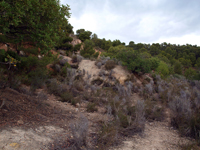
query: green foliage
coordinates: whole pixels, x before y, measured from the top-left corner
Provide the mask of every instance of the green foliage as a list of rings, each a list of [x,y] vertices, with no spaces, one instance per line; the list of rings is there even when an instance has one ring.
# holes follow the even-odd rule
[[[168,66],[165,62],[161,61],[159,64],[158,68],[156,70],[157,74],[158,73],[163,77],[167,76],[168,74],[169,76],[169,70]]]
[[[99,52],[97,52],[92,56],[97,59],[99,55]]]
[[[174,72],[177,74],[182,74],[182,64],[178,61],[176,61],[174,65]]]
[[[36,47],[40,47],[42,53],[47,52],[52,47],[54,47],[59,40],[59,38],[66,34],[64,31],[68,23],[67,19],[70,15],[69,10],[69,6],[63,6],[65,5],[60,6],[58,0],[47,0],[49,1],[41,0],[43,1],[37,0],[25,0],[21,1],[17,0],[12,1],[6,1],[4,0],[0,2],[0,31],[5,37],[5,42],[11,40],[18,46],[20,46],[22,42],[28,41],[33,43]]]
[[[113,45],[114,47],[120,45],[122,45],[121,41],[116,39],[116,41],[115,39],[112,43],[112,47]]]
[[[72,42],[73,40],[73,38],[71,37],[65,37],[62,42],[64,43],[68,42]]]
[[[161,54],[160,54],[155,57],[157,57],[161,60],[168,64],[170,63],[170,60],[165,56]]]
[[[20,61],[20,57],[16,52],[12,51],[7,51],[6,54],[6,56],[9,55],[15,59]]]
[[[90,40],[86,39],[84,43],[84,49],[80,51],[80,53],[83,57],[88,58],[89,58],[95,53],[94,46],[94,42]]]
[[[80,29],[76,31],[77,35],[78,38],[83,42],[88,39],[89,40],[90,40],[90,36],[92,35],[92,32],[88,31],[85,31],[85,29]]]
[[[31,71],[28,75],[28,79],[31,85],[31,90],[34,91],[38,88],[41,88],[44,84],[47,78],[48,78],[47,69],[41,68],[36,68],[36,69]]]
[[[184,74],[186,78],[191,79],[192,79],[197,75],[196,70],[192,69],[193,68],[189,68],[185,70]]]
[[[81,44],[77,44],[76,46],[75,44],[73,51],[77,52],[78,51],[80,50],[81,46]]]
[[[185,68],[186,66],[187,68],[192,66],[192,61],[191,63],[190,59],[179,58],[179,60]]]
[[[149,59],[151,64],[151,69],[154,70],[159,66],[160,61],[161,60],[156,57],[153,57]]]
[[[141,54],[140,52],[140,56],[142,59],[146,59],[151,58],[151,54],[147,52],[142,52]]]
[[[199,57],[196,62],[196,66],[200,68],[200,57]]]
[[[151,63],[149,59],[142,59],[137,52],[135,52],[131,50],[126,50],[128,51],[122,51],[118,52],[116,58],[122,61],[123,65],[127,66],[128,69],[134,72],[142,72],[146,73],[150,72],[151,68]]]
[[[157,55],[161,52],[160,51],[156,46],[152,45],[150,48],[150,54],[153,56]]]
[[[135,44],[134,41],[130,41],[128,46],[133,48]]]
[[[1,49],[0,50],[0,62],[5,62],[6,54],[5,50]]]
[[[171,55],[172,57],[176,57],[177,54],[175,50],[174,50],[169,47],[168,46],[165,50],[165,52]]]

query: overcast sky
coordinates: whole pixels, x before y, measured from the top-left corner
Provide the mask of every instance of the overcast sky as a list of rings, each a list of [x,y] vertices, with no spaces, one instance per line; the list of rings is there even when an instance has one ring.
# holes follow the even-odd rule
[[[136,43],[161,43],[165,42],[173,44],[186,44],[186,43],[200,46],[200,0],[61,0],[61,4],[67,5],[66,4],[70,5],[71,11],[71,17],[69,21],[74,28],[74,33],[78,29],[83,28],[97,34],[99,38],[103,38],[113,40],[118,39],[122,42],[125,42],[127,45],[130,41],[134,41]]]

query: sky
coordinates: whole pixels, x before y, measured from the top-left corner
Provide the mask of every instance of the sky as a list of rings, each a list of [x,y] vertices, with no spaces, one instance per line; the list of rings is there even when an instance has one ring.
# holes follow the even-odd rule
[[[74,32],[76,33],[76,30],[82,28],[98,35],[98,38],[103,38],[113,40],[111,41],[118,39],[122,42],[124,42],[128,45],[130,41],[134,41],[136,43],[143,43],[148,44],[157,43],[161,43],[165,42],[173,44],[181,44],[179,45],[188,44],[196,45],[200,46],[200,0],[60,0],[60,3],[66,5],[67,3],[70,7],[71,18],[70,16],[69,21],[74,28]]]

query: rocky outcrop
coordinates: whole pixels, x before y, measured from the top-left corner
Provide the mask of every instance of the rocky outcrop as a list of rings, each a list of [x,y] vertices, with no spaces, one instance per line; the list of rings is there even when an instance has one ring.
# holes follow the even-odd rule
[[[73,38],[73,41],[69,43],[72,44],[74,46],[78,44],[81,44],[82,43],[80,39],[78,39],[76,35],[69,34],[71,35],[69,36]]]

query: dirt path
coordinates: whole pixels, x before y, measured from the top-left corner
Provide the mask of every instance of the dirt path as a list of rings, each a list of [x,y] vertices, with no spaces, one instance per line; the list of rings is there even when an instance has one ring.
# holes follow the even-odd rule
[[[115,148],[111,148],[110,150],[179,150],[180,148],[180,146],[178,145],[186,144],[192,141],[184,137],[180,137],[177,130],[175,130],[171,127],[167,125],[169,124],[166,122],[153,122],[151,123],[146,123],[145,130],[143,134],[141,135],[136,135],[131,138],[125,140],[122,145]]]

